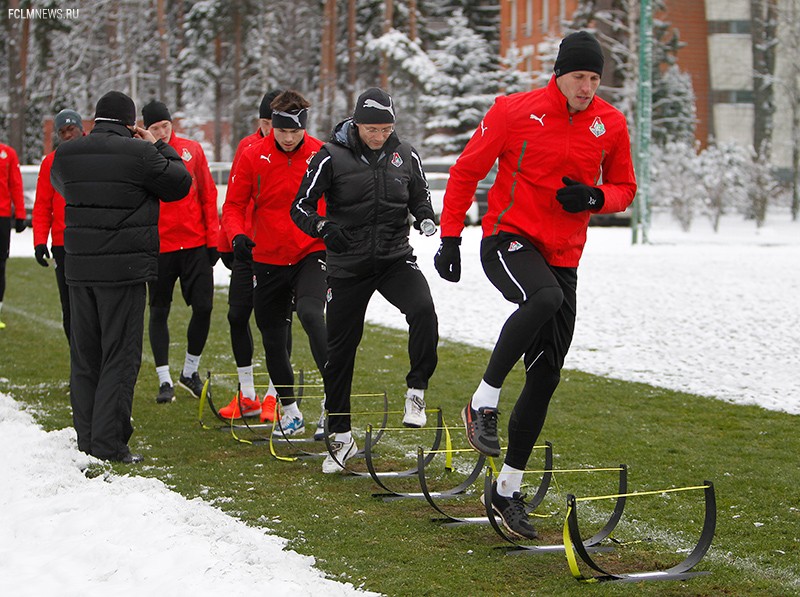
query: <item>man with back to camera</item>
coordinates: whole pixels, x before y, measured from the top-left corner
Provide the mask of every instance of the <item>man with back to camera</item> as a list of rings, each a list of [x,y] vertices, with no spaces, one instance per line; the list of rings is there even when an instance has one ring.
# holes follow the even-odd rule
[[[529,539],[538,536],[525,513],[524,496],[520,493],[522,475],[545,420],[549,401],[560,380],[560,372],[573,335],[576,311],[577,266],[584,247],[590,214],[623,212],[634,199],[636,185],[630,150],[630,140],[624,115],[605,101],[595,96],[603,71],[604,57],[599,43],[590,33],[579,31],[563,38],[550,82],[545,88],[497,98],[450,172],[441,219],[441,245],[433,263],[445,280],[456,282],[460,279],[460,238],[465,214],[477,185],[497,160],[499,173],[488,195],[488,210],[482,221],[481,259],[486,275],[507,300],[520,306],[505,322],[480,383],[462,413],[469,443],[480,453],[497,458],[501,453],[497,430],[498,403],[502,384],[517,361],[524,356],[526,382],[509,418],[507,457],[489,496],[492,506],[510,532]]]
[[[179,376],[179,383],[195,397],[200,399],[203,383],[198,372],[201,355],[208,337],[213,303],[213,266],[218,258],[217,247],[219,228],[219,218],[217,208],[217,190],[210,173],[207,160],[200,144],[174,134],[171,114],[164,103],[153,100],[142,108],[143,126],[157,138],[172,146],[180,156],[192,177],[192,189],[182,201],[162,205],[159,220],[160,250],[157,279],[149,284],[149,301],[150,309],[149,336],[159,382],[156,403],[169,403],[175,399],[174,387],[169,368],[169,336],[168,322],[175,282],[180,279],[181,293],[192,314],[187,329],[187,345],[183,367]]]
[[[55,271],[62,312],[62,323],[68,343],[70,339],[70,315],[69,294],[64,272],[64,214],[65,200],[53,187],[50,178],[50,173],[55,154],[55,150],[45,157],[41,164],[36,187],[36,193],[32,216],[33,240],[36,261],[43,267],[50,267],[47,259],[51,258],[47,245],[48,237],[51,238],[52,257],[55,262]],[[54,128],[62,144],[85,135],[81,117],[74,109],[63,109],[54,118]]]
[[[70,365],[70,395],[79,450],[101,459],[129,463],[141,462],[143,456],[131,453],[128,442],[133,432],[131,417],[134,387],[141,363],[146,295],[146,284],[157,278],[159,201],[178,201],[190,191],[191,177],[176,152],[143,128],[135,126],[136,112],[134,101],[122,92],[110,91],[97,101],[94,127],[90,134],[61,145],[56,151],[51,170],[51,183],[65,199],[65,273],[70,295],[71,322]]]

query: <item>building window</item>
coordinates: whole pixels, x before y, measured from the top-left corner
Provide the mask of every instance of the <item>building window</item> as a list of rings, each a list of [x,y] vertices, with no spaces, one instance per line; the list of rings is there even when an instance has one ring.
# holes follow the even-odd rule
[[[714,104],[754,104],[754,95],[753,91],[747,90],[715,90],[711,92],[711,99]]]
[[[751,34],[751,21],[745,21],[735,20],[729,21],[712,20],[708,22],[709,34]]]
[[[543,0],[542,5],[542,10],[541,31],[543,34],[547,34],[549,30],[550,13],[549,8],[550,8],[550,4],[549,0]]]
[[[526,0],[526,12],[525,37],[531,37],[533,33],[534,11],[533,0]]]
[[[509,0],[510,17],[510,33],[509,38],[512,44],[517,40],[518,28],[518,23],[517,4],[516,0]]]

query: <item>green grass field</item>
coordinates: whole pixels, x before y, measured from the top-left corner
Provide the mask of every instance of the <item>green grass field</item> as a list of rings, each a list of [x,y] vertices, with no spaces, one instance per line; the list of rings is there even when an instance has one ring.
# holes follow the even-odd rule
[[[590,591],[594,594],[681,595],[800,595],[800,511],[798,459],[800,444],[798,417],[566,370],[552,403],[542,439],[553,443],[555,469],[629,466],[629,491],[648,491],[714,482],[717,501],[717,533],[709,553],[696,569],[711,572],[688,581],[582,585],[572,578],[564,554],[506,555],[501,538],[487,525],[444,528],[430,519],[437,514],[424,500],[385,501],[371,496],[380,488],[369,478],[321,474],[319,458],[284,462],[271,457],[267,444],[235,442],[228,430],[219,430],[206,409],[207,430],[198,425],[198,403],[179,387],[174,404],[156,405],[157,380],[147,339],[135,396],[133,450],[145,454],[146,462],[133,470],[140,475],[157,477],[188,498],[201,497],[243,521],[289,539],[291,549],[317,557],[318,566],[331,577],[389,595],[568,595]],[[40,268],[32,259],[9,259],[3,319],[8,327],[0,333],[0,390],[31,408],[45,430],[71,425],[68,395],[69,353],[63,336],[53,270]],[[682,560],[696,542],[702,526],[703,494],[699,490],[630,498],[613,537],[621,543],[613,552],[593,556],[601,566],[618,573],[668,568]],[[376,465],[386,470],[412,467],[418,445],[429,446],[434,431],[399,431],[407,361],[405,333],[368,325],[359,353],[354,393],[389,393],[390,429],[376,448]],[[456,449],[466,447],[458,413],[480,377],[488,357],[487,351],[451,342],[441,342],[439,367],[425,396],[429,407],[441,407]],[[545,543],[560,543],[567,493],[583,496],[615,494],[618,474],[614,472],[558,473],[535,521]],[[217,290],[211,333],[200,367],[213,372],[213,390],[218,406],[228,402],[236,385],[226,317],[226,290]],[[177,299],[170,322],[172,372],[175,379],[183,360],[188,309]],[[454,486],[475,459],[471,453],[456,452],[456,472],[445,474],[441,455],[428,466],[434,487]],[[463,497],[438,502],[455,516],[481,516],[482,477]],[[581,529],[587,536],[597,531],[611,513],[611,500],[582,503],[579,507]],[[511,374],[501,397],[501,436],[524,374],[518,369]],[[313,369],[307,340],[296,325],[293,360],[297,369]],[[367,424],[379,425],[379,415],[354,415],[355,434],[361,447]],[[320,407],[318,399],[309,396],[303,404],[309,436]],[[397,491],[420,491],[416,480],[385,479]],[[380,411],[380,400],[365,397],[354,405],[354,411]],[[541,469],[540,452],[535,451],[528,468]],[[264,372],[263,350],[257,348],[258,371]],[[532,472],[526,480],[536,488],[540,476]],[[116,464],[112,470],[124,475],[132,469]],[[308,372],[306,381],[319,382],[318,373]],[[253,432],[240,430],[240,438],[255,439]]]

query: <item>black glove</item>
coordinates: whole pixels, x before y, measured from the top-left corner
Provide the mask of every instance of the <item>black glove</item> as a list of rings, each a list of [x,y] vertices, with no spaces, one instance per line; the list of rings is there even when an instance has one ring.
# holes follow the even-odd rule
[[[216,247],[207,247],[207,252],[210,264],[213,267],[219,259],[219,254]]]
[[[22,232],[26,229],[27,225],[24,219],[16,218],[15,221],[15,230],[18,234]]]
[[[556,191],[556,199],[561,203],[564,210],[570,213],[578,213],[586,210],[599,211],[602,207],[604,203],[604,194],[601,189],[583,184],[568,177],[563,177],[562,181],[566,186]]]
[[[233,252],[237,260],[244,262],[252,262],[252,248],[256,246],[255,242],[244,234],[238,234],[233,240]]]
[[[421,220],[417,219],[413,222],[412,226],[422,234],[429,237],[436,233],[436,225],[433,219],[429,218],[424,218]]]
[[[36,260],[41,266],[45,267],[49,267],[49,263],[46,259],[52,258],[49,252],[46,244],[39,244],[35,246],[35,256]]]
[[[327,248],[334,252],[341,253],[345,251],[350,247],[349,242],[338,225],[332,222],[326,221],[320,230],[321,236]]]
[[[443,279],[453,282],[459,282],[461,273],[460,252],[461,237],[442,237],[440,247],[434,257],[434,264],[437,271]]]
[[[231,270],[233,265],[234,257],[233,252],[219,252],[219,257],[225,267]]]

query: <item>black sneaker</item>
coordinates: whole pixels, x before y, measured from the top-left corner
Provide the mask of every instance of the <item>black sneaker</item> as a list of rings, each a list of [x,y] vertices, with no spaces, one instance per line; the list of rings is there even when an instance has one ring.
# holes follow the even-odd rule
[[[525,507],[524,500],[526,496],[517,491],[510,497],[501,496],[497,491],[497,484],[495,481],[492,486],[491,505],[494,512],[501,520],[505,528],[512,534],[523,538],[532,539],[537,539],[538,535],[534,528],[530,523]],[[480,499],[485,506],[486,495],[483,494]]]
[[[136,464],[141,463],[144,459],[143,455],[139,454],[131,453],[130,452],[123,457],[118,461],[124,464]]]
[[[160,404],[167,403],[174,401],[175,399],[174,387],[168,382],[163,382],[160,386],[158,394],[156,398],[156,402]]]
[[[471,408],[471,400],[462,411],[462,419],[465,425],[467,438],[471,446],[479,452],[489,457],[496,457],[501,455],[499,440],[497,432],[497,418],[498,412],[497,408],[481,407],[477,411]]]
[[[194,397],[199,399],[201,397],[204,384],[199,375],[198,372],[194,372],[191,377],[187,377],[181,374],[179,380],[179,384],[191,393]]]

